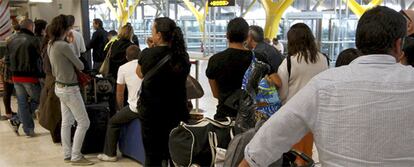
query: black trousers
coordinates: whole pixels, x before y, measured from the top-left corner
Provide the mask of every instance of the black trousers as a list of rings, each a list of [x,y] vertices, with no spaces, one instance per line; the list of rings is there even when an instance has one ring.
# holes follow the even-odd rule
[[[5,111],[7,115],[11,115],[12,114],[11,103],[11,97],[13,93],[14,88],[14,84],[13,83],[5,82],[4,80],[3,84],[4,92],[3,101],[5,108],[6,111]]]
[[[171,120],[149,120],[144,118],[142,122],[143,142],[145,150],[145,167],[167,167],[168,163],[172,166],[174,166],[172,162],[171,164],[168,144],[170,131],[178,125],[178,121],[174,124],[171,123]],[[162,115],[159,116],[162,117]]]
[[[139,115],[136,113],[130,110],[129,105],[123,108],[118,112],[114,115],[113,115],[109,121],[108,126],[106,133],[105,143],[104,150],[104,154],[108,155],[109,156],[116,156],[117,146],[120,134],[120,130],[122,126],[129,123],[135,119],[137,119]]]

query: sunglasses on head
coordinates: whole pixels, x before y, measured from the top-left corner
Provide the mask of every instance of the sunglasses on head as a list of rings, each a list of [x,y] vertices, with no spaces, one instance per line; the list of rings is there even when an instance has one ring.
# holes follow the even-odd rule
[[[411,19],[404,10],[400,10],[400,13],[407,19],[411,22],[413,21]]]

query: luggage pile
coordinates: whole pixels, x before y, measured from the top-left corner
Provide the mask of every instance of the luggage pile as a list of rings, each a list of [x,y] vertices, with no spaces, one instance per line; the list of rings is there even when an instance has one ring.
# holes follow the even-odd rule
[[[225,100],[224,105],[232,109],[237,110],[237,116],[234,118],[228,118],[227,121],[220,121],[204,118],[194,123],[187,124],[183,122],[176,128],[171,131],[169,141],[169,146],[171,158],[175,166],[184,167],[196,166],[225,167],[237,167],[244,158],[244,149],[264,122],[266,120],[256,120],[256,104],[255,99],[258,89],[259,82],[263,79],[268,69],[267,65],[258,61],[254,60],[245,75],[244,80],[246,84],[242,86],[246,89],[240,89],[236,91]],[[309,167],[315,166],[313,160],[304,154],[292,150],[282,156],[270,166],[272,167],[287,166],[296,166],[295,162],[296,156],[300,157],[307,162]]]
[[[90,122],[90,126],[86,134],[81,151],[84,154],[98,153],[103,152],[103,147],[104,149],[106,131],[109,120],[110,114],[109,103],[108,103],[113,87],[109,79],[101,77],[97,77],[93,75],[94,73],[92,72],[93,79],[85,88],[83,94],[86,109]]]

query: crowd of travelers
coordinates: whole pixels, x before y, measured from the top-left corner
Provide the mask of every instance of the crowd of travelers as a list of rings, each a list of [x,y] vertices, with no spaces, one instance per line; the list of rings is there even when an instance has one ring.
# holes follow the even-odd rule
[[[395,11],[387,7],[379,6],[366,11],[359,20],[356,31],[356,48],[345,49],[337,56],[335,67],[329,68],[332,62],[331,57],[321,52],[311,29],[304,23],[293,24],[287,33],[287,48],[276,38],[271,41],[265,38],[264,31],[260,26],[250,25],[242,18],[235,18],[229,21],[227,31],[228,48],[209,58],[206,74],[214,98],[219,99],[214,119],[220,121],[238,117],[238,110],[227,105],[226,101],[234,92],[245,86],[254,63],[261,62],[268,66],[256,88],[255,101],[256,118],[266,120],[244,149],[244,157],[239,166],[270,166],[292,148],[311,157],[316,145],[321,166],[414,166],[414,148],[410,146],[414,138],[414,110],[414,10]],[[100,161],[117,162],[117,145],[122,127],[138,118],[142,125],[142,136],[145,152],[145,166],[174,166],[169,149],[170,132],[181,123],[190,120],[186,87],[191,65],[182,30],[175,21],[167,17],[155,18],[151,28],[151,37],[147,39],[147,47],[141,51],[138,39],[131,24],[122,25],[119,30],[106,31],[100,19],[93,19],[94,34],[87,44],[81,33],[74,28],[75,17],[71,15],[58,15],[49,24],[43,20],[24,19],[13,26],[14,32],[7,40],[7,49],[1,68],[4,91],[3,101],[7,113],[0,119],[9,120],[14,132],[19,135],[20,124],[26,137],[36,137],[34,118],[38,117],[40,124],[50,131],[53,142],[62,144],[64,162],[77,166],[94,165],[82,155],[81,148],[91,123],[85,105],[84,88],[80,83],[79,76],[90,71],[102,72],[104,67],[109,67],[103,76],[115,85],[109,97],[110,116],[106,131],[103,153],[96,156]],[[11,96],[15,90],[18,107],[17,115],[11,108]],[[306,166],[306,161],[298,156],[294,161],[297,166]],[[91,64],[84,56],[92,49]]]

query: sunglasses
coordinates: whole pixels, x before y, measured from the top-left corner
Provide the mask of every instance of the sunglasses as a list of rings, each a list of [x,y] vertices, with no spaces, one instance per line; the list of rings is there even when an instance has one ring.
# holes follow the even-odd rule
[[[398,13],[400,13],[407,19],[411,22],[413,21],[411,19],[404,10],[400,10],[400,12]]]

